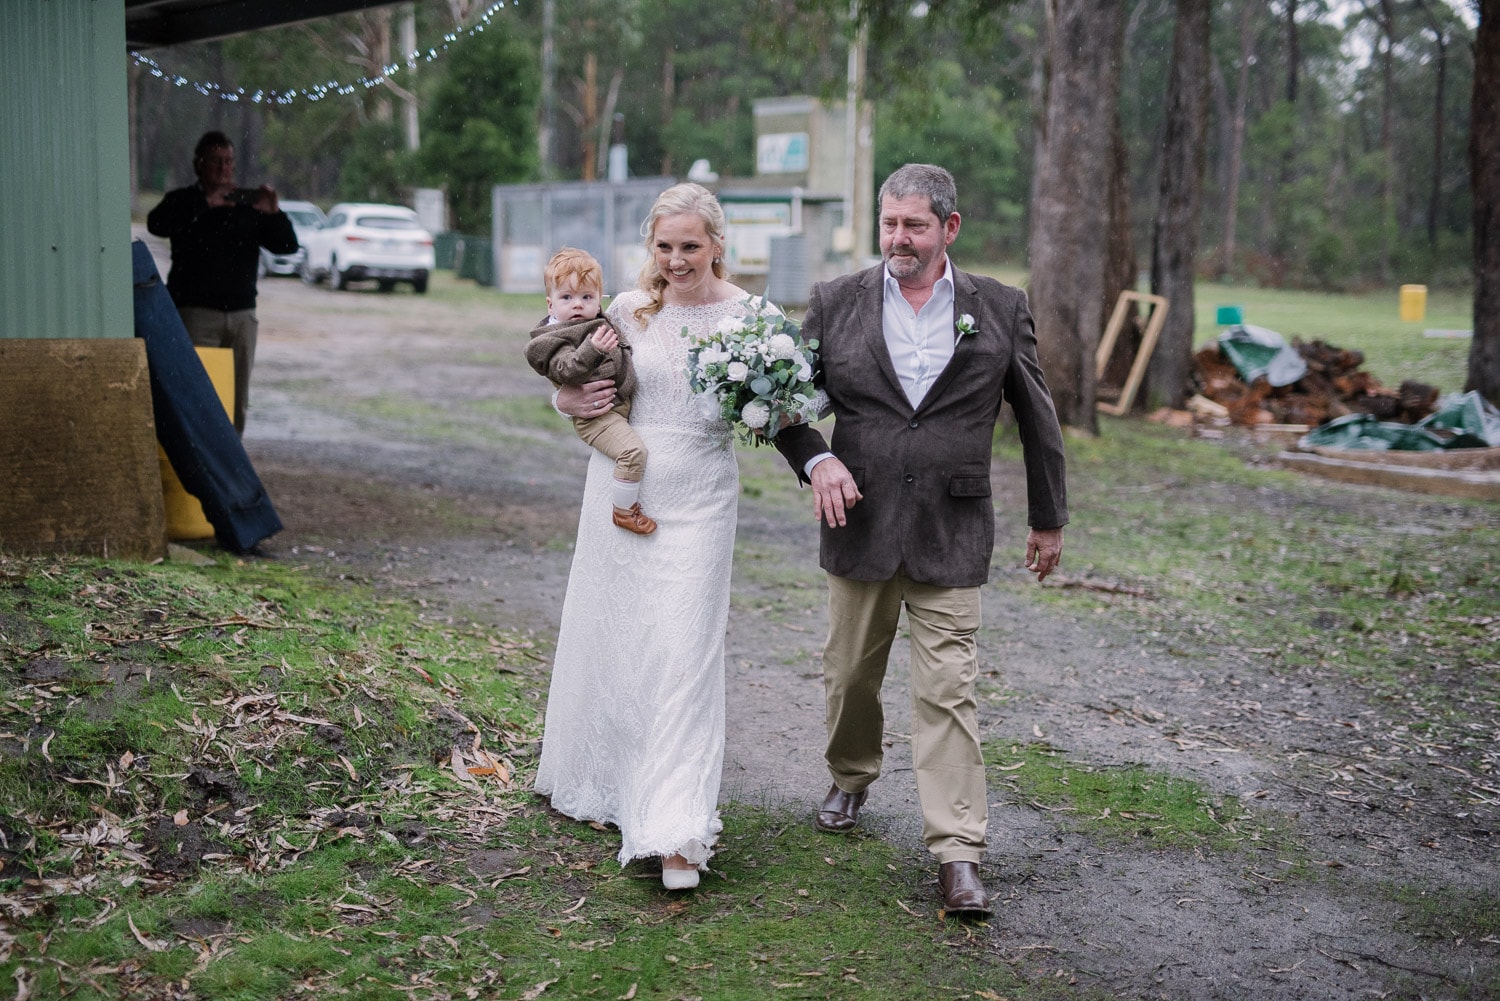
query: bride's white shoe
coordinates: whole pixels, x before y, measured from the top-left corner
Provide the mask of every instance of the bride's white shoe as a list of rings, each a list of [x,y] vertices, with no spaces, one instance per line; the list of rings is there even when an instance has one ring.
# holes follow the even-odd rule
[[[664,858],[662,873],[662,882],[665,889],[672,890],[684,890],[694,888],[698,886],[700,878],[698,869],[693,865],[686,868],[677,868],[669,867]],[[681,856],[670,856],[683,862]]]

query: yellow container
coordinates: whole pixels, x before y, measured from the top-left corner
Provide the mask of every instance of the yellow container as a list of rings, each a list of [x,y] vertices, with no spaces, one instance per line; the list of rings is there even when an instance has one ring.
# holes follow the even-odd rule
[[[160,444],[158,448],[168,538],[174,540],[193,540],[213,537],[215,533],[212,525],[207,519],[197,498],[185,490]],[[232,415],[234,399],[233,349],[200,347],[196,350],[227,413]]]
[[[1426,285],[1409,284],[1400,286],[1400,319],[1404,322],[1420,322],[1424,319],[1427,293]]]

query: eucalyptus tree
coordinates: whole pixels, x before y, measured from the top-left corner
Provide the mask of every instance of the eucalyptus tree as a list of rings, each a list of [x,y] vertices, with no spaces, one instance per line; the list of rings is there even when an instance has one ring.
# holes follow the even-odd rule
[[[751,177],[755,171],[754,104],[757,99],[805,94],[829,97],[833,80],[843,80],[845,45],[835,21],[819,11],[805,11],[785,2],[720,3],[697,0],[640,0],[618,108],[634,171],[684,176],[694,162],[703,158],[722,179]]]
[[[453,228],[468,233],[488,233],[492,214],[492,190],[495,184],[533,180],[537,175],[536,111],[540,95],[539,67],[532,35],[508,25],[470,35],[450,50],[441,76],[425,106],[419,168],[427,184],[446,187]]]
[[[1098,379],[1094,358],[1105,320],[1106,274],[1110,209],[1110,181],[1118,167],[1114,146],[1126,6],[1109,0],[1056,0],[1052,8],[1044,134],[1037,156],[1031,231],[1031,298],[1039,352],[1061,420],[1069,426],[1092,432],[1098,430],[1095,406]]]
[[[1217,172],[1219,190],[1223,192],[1219,216],[1221,220],[1219,253],[1215,270],[1216,277],[1223,282],[1235,271],[1239,220],[1239,198],[1250,89],[1250,72],[1256,60],[1255,41],[1259,21],[1267,11],[1267,4],[1250,0],[1231,0],[1224,13],[1233,15],[1234,45],[1228,58],[1221,54],[1212,67],[1213,95],[1218,136],[1219,164]],[[1234,88],[1231,93],[1226,81],[1230,75],[1221,66],[1227,62],[1233,67]]]
[[[1342,266],[1345,283],[1407,281],[1447,284],[1467,281],[1470,225],[1468,167],[1464,157],[1469,126],[1469,85],[1473,67],[1470,28],[1458,14],[1464,0],[1392,0],[1383,4],[1362,3],[1345,27],[1350,45],[1371,55],[1363,64],[1355,63],[1337,114],[1346,143],[1343,205],[1367,207],[1361,214],[1347,213],[1338,221],[1351,237]]]
[[[1475,290],[1473,312],[1473,335],[1465,390],[1476,390],[1493,403],[1500,406],[1500,0],[1477,0],[1479,22],[1474,48],[1475,55],[1469,152],[1470,156],[1474,212],[1474,260]]]
[[[539,55],[542,130],[546,138],[542,167],[543,177],[593,180],[603,175],[617,108],[624,95],[622,87],[631,53],[640,45],[639,17],[651,0],[546,0],[520,7],[512,13],[527,26]]]
[[[1177,0],[1158,205],[1152,243],[1151,291],[1164,297],[1170,306],[1150,365],[1145,395],[1172,406],[1180,406],[1189,393],[1194,332],[1196,263],[1207,130],[1211,41],[1211,0]]]
[[[958,253],[969,261],[1018,261],[1024,256],[1033,120],[1031,93],[1034,58],[1043,37],[1037,4],[1015,0],[947,0],[925,3],[891,0],[797,0],[796,12],[821,19],[797,26],[783,12],[789,5],[763,0],[762,10],[785,45],[815,46],[828,53],[808,68],[822,75],[824,96],[844,98],[846,45],[856,29],[864,34],[868,55],[863,97],[874,106],[874,169],[876,182],[905,162],[933,162],[950,169],[957,181],[963,225]],[[790,29],[802,27],[801,40]]]

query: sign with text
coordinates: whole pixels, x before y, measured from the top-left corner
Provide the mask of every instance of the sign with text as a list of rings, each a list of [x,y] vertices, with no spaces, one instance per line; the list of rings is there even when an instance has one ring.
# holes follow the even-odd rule
[[[773,133],[759,135],[757,143],[757,173],[762,174],[802,173],[807,171],[809,166],[809,135],[805,132]]]
[[[771,238],[792,233],[792,205],[788,202],[736,202],[726,199],[722,203],[726,218],[726,259],[731,272],[743,274],[763,274],[769,270]]]

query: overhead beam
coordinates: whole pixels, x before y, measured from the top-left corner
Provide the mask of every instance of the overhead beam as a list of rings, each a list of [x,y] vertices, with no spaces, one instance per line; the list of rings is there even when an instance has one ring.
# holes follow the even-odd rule
[[[393,0],[125,0],[127,46],[139,49],[207,41],[267,28],[377,7],[394,5]]]

